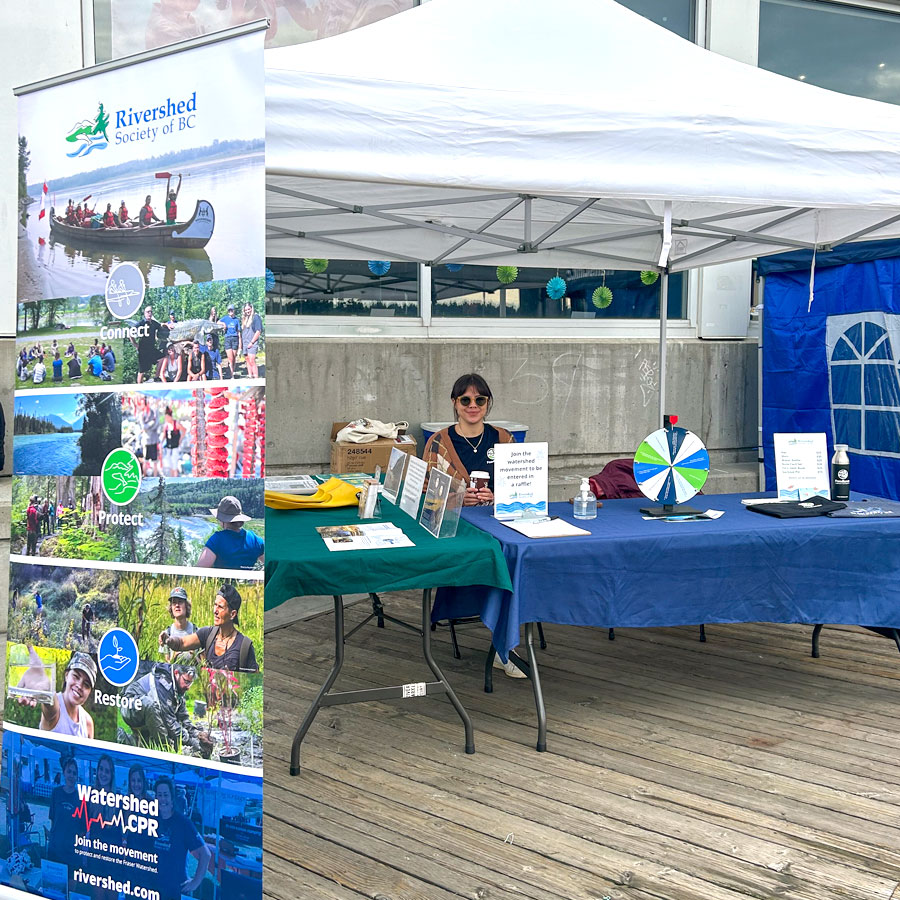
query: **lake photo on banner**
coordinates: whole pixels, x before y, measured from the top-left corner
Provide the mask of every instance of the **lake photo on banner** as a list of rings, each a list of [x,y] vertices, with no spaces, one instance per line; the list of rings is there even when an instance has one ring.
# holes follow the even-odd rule
[[[64,297],[103,294],[109,273],[121,261],[135,262],[144,275],[147,288],[222,280],[256,274],[253,260],[259,256],[258,249],[241,237],[246,211],[246,198],[256,190],[260,175],[261,154],[252,153],[244,156],[190,163],[185,169],[178,199],[178,221],[185,221],[193,215],[197,200],[206,200],[212,205],[215,216],[214,233],[203,250],[180,250],[174,248],[105,246],[99,243],[51,236],[46,218],[41,221],[35,212],[29,216],[26,230],[34,260],[34,274],[43,287],[43,297]],[[151,195],[154,212],[163,220],[166,179],[156,180],[153,173],[130,174],[100,183],[67,188],[64,195],[54,194],[52,182],[49,187],[56,215],[64,215],[69,198],[79,203],[85,195],[92,195],[88,203],[101,213],[110,203],[115,212],[124,199],[131,218],[136,218],[147,194]],[[35,299],[24,281],[20,285],[19,300]]]
[[[82,459],[78,441],[81,436],[81,432],[59,433],[20,435],[15,436],[14,453],[14,473],[18,475],[33,474],[71,474]]]

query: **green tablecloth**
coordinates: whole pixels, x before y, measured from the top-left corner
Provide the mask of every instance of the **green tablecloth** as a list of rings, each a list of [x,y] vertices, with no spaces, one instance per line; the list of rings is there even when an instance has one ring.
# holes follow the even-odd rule
[[[273,609],[294,596],[381,592],[451,586],[482,585],[512,590],[508,569],[498,541],[461,519],[456,537],[437,540],[410,517],[386,501],[382,501],[383,518],[369,521],[390,521],[402,529],[416,546],[377,550],[329,551],[316,530],[317,526],[359,524],[356,507],[321,510],[266,510],[265,610]]]

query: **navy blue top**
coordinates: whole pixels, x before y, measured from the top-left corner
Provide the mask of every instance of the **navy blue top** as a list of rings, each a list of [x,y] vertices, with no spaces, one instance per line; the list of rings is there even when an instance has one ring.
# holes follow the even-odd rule
[[[449,435],[455,450],[461,462],[470,476],[473,471],[486,471],[489,476],[489,488],[492,492],[494,488],[494,470],[493,449],[495,444],[499,442],[499,433],[495,427],[485,422],[483,434],[478,438],[468,439],[457,433],[455,424],[449,428]],[[477,452],[472,446],[477,446]]]

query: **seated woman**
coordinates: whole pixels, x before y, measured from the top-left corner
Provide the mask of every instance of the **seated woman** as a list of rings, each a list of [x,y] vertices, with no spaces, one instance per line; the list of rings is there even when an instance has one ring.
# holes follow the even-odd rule
[[[485,379],[474,373],[459,377],[450,391],[457,423],[434,434],[425,445],[422,458],[428,465],[465,482],[467,486],[464,502],[465,506],[486,505],[493,503],[494,444],[514,442],[514,438],[507,430],[486,423],[485,419],[492,406],[492,393]],[[470,474],[474,471],[487,471],[489,478],[488,486],[478,489],[470,484]]]
[[[505,429],[485,423],[485,419],[492,406],[492,393],[485,379],[476,373],[470,373],[457,379],[450,391],[457,423],[434,434],[425,445],[422,458],[428,463],[430,469],[435,468],[465,482],[467,487],[463,502],[465,506],[487,505],[493,503],[494,471],[494,444],[515,442],[513,435]],[[526,676],[510,661],[504,664],[495,655],[494,666],[503,669],[510,677],[521,678]],[[487,471],[489,480],[486,487],[475,487],[470,480],[470,472]]]

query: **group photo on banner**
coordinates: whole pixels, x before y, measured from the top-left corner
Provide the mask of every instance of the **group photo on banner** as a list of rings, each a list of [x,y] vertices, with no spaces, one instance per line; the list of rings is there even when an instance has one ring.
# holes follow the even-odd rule
[[[227,31],[158,58],[124,59],[112,69],[82,72],[18,89],[19,145],[27,150],[28,214],[18,272],[9,599],[0,802],[0,885],[56,900],[245,900],[262,896],[263,608],[265,433],[265,336],[263,23]]]

